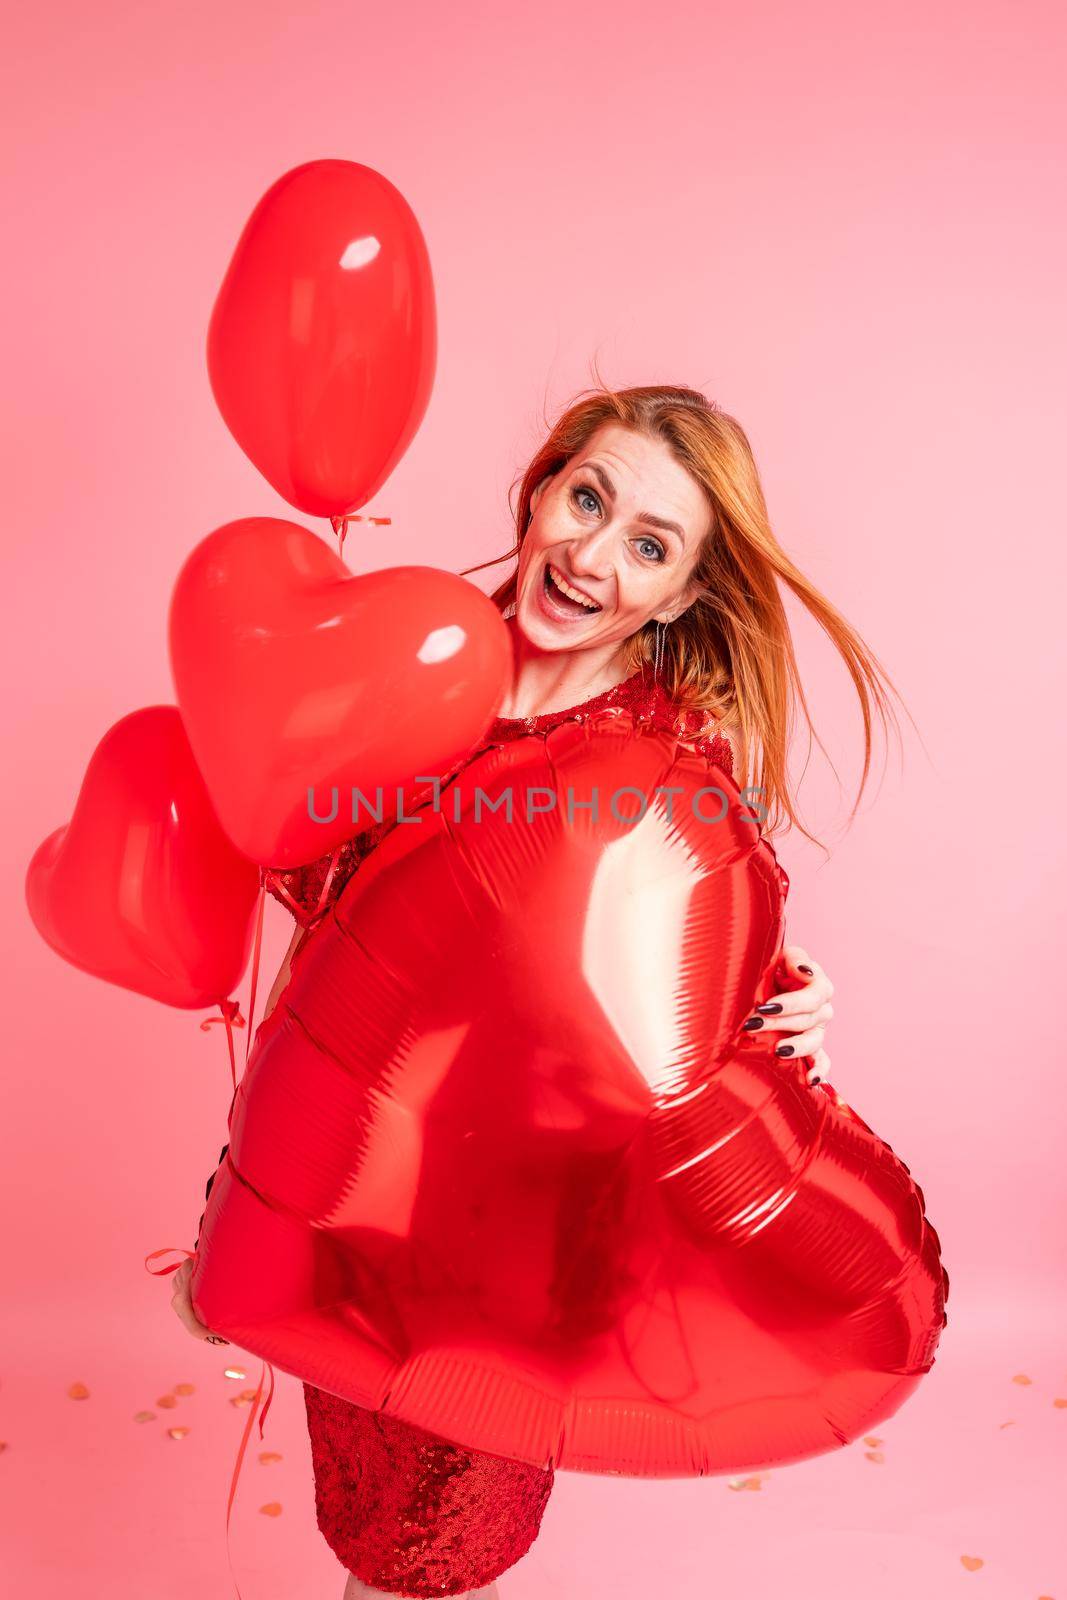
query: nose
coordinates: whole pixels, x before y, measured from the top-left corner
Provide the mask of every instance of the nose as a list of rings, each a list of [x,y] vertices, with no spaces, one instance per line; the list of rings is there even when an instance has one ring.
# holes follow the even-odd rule
[[[610,574],[611,562],[612,535],[610,529],[605,527],[590,530],[571,541],[569,549],[569,564],[576,579],[582,577],[603,581]]]

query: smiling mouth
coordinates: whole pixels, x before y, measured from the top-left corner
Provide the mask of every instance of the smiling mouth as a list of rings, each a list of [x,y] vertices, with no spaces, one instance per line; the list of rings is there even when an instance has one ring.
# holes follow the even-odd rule
[[[570,615],[587,615],[599,613],[603,607],[587,598],[581,598],[578,592],[568,585],[566,590],[563,586],[567,581],[562,573],[546,562],[543,579],[543,589],[555,607]]]

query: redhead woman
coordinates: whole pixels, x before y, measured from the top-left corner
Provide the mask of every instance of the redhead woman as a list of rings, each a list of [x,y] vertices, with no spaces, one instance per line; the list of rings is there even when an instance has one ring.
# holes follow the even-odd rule
[[[737,422],[691,388],[643,387],[614,392],[598,386],[567,408],[522,477],[516,515],[515,570],[492,595],[513,635],[515,672],[499,715],[470,760],[490,746],[617,704],[692,744],[744,786],[762,789],[767,832],[788,821],[801,829],[785,764],[790,715],[796,703],[807,713],[779,585],[785,585],[819,622],[843,658],[860,701],[865,741],[861,794],[870,766],[872,708],[887,722],[889,680],[855,631],[793,563],[773,535],[749,442]],[[552,1467],[536,1467],[468,1450],[304,1384],[319,1528],[349,1574],[344,1600],[373,1595],[445,1596],[498,1594],[495,1580],[523,1555],[536,1537],[552,1484]],[[825,1078],[830,1064],[824,1045],[834,989],[819,963],[797,944],[783,949],[776,995],[743,1023],[778,1034],[777,1054],[805,1059],[810,1082]],[[327,863],[268,874],[268,885],[300,924],[266,1005],[270,1014],[312,927],[391,825],[388,820],[345,846],[323,896]],[[192,1334],[217,1340],[191,1310],[188,1262],[174,1276],[174,1309]]]

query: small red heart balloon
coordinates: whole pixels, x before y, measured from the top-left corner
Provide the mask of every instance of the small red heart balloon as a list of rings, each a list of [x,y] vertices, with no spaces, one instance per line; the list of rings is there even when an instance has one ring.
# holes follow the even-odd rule
[[[99,743],[89,763],[70,823],[54,831],[34,853],[26,875],[26,901],[37,931],[65,960],[97,977],[177,1007],[202,1008],[230,997],[248,962],[259,876],[256,866],[236,851],[218,824],[176,707],[155,706],[132,712],[113,726]]]
[[[362,506],[381,487],[415,434],[429,401],[436,359],[436,315],[429,257],[419,224],[405,198],[381,173],[357,163],[331,158],[305,163],[279,178],[257,204],[241,234],[211,315],[207,349],[209,377],[218,407],[237,442],[272,486],[299,511],[320,516],[340,515]]]
[[[511,673],[512,649],[506,624],[489,598],[462,577],[431,567],[397,567],[355,577],[326,543],[296,523],[251,517],[220,526],[194,549],[179,574],[170,609],[170,654],[177,694],[192,746],[223,827],[239,850],[264,866],[289,867],[316,859],[376,820],[374,806],[418,777],[441,778],[481,739],[501,703]]]
[[[414,824],[386,833],[295,959],[292,979],[260,1033],[232,1109],[228,1158],[213,1182],[191,1281],[198,1314],[211,1328],[313,1385],[471,1447],[542,1465],[660,1477],[747,1470],[835,1449],[893,1414],[932,1364],[948,1293],[936,1236],[905,1164],[830,1090],[807,1085],[804,1063],[777,1060],[774,1039],[743,1030],[749,1011],[771,993],[784,928],[785,876],[730,779],[671,736],[619,713],[566,723],[476,756]]]

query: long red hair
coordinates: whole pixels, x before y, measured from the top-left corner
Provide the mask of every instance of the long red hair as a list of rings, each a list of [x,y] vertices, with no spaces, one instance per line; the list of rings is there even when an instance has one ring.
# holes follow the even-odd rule
[[[779,583],[784,583],[818,622],[844,660],[860,703],[864,733],[864,766],[850,821],[870,775],[872,719],[876,713],[885,729],[896,721],[888,696],[897,692],[883,667],[849,623],[793,562],[773,533],[753,452],[741,424],[698,391],[686,387],[648,386],[615,390],[600,384],[578,396],[561,414],[527,468],[512,485],[517,541],[508,554],[463,570],[465,575],[519,555],[529,524],[531,496],[539,483],[565,466],[604,424],[619,424],[665,441],[679,463],[703,486],[712,507],[712,525],[693,570],[702,593],[663,633],[659,674],[664,686],[680,706],[704,712],[709,726],[719,722],[735,744],[738,785],[754,784],[762,790],[769,833],[791,821],[809,839],[815,839],[800,822],[787,768],[787,752],[797,705],[819,745],[800,679]],[[654,659],[656,623],[648,622],[627,641],[628,671]],[[490,596],[503,613],[517,599],[515,571]]]

